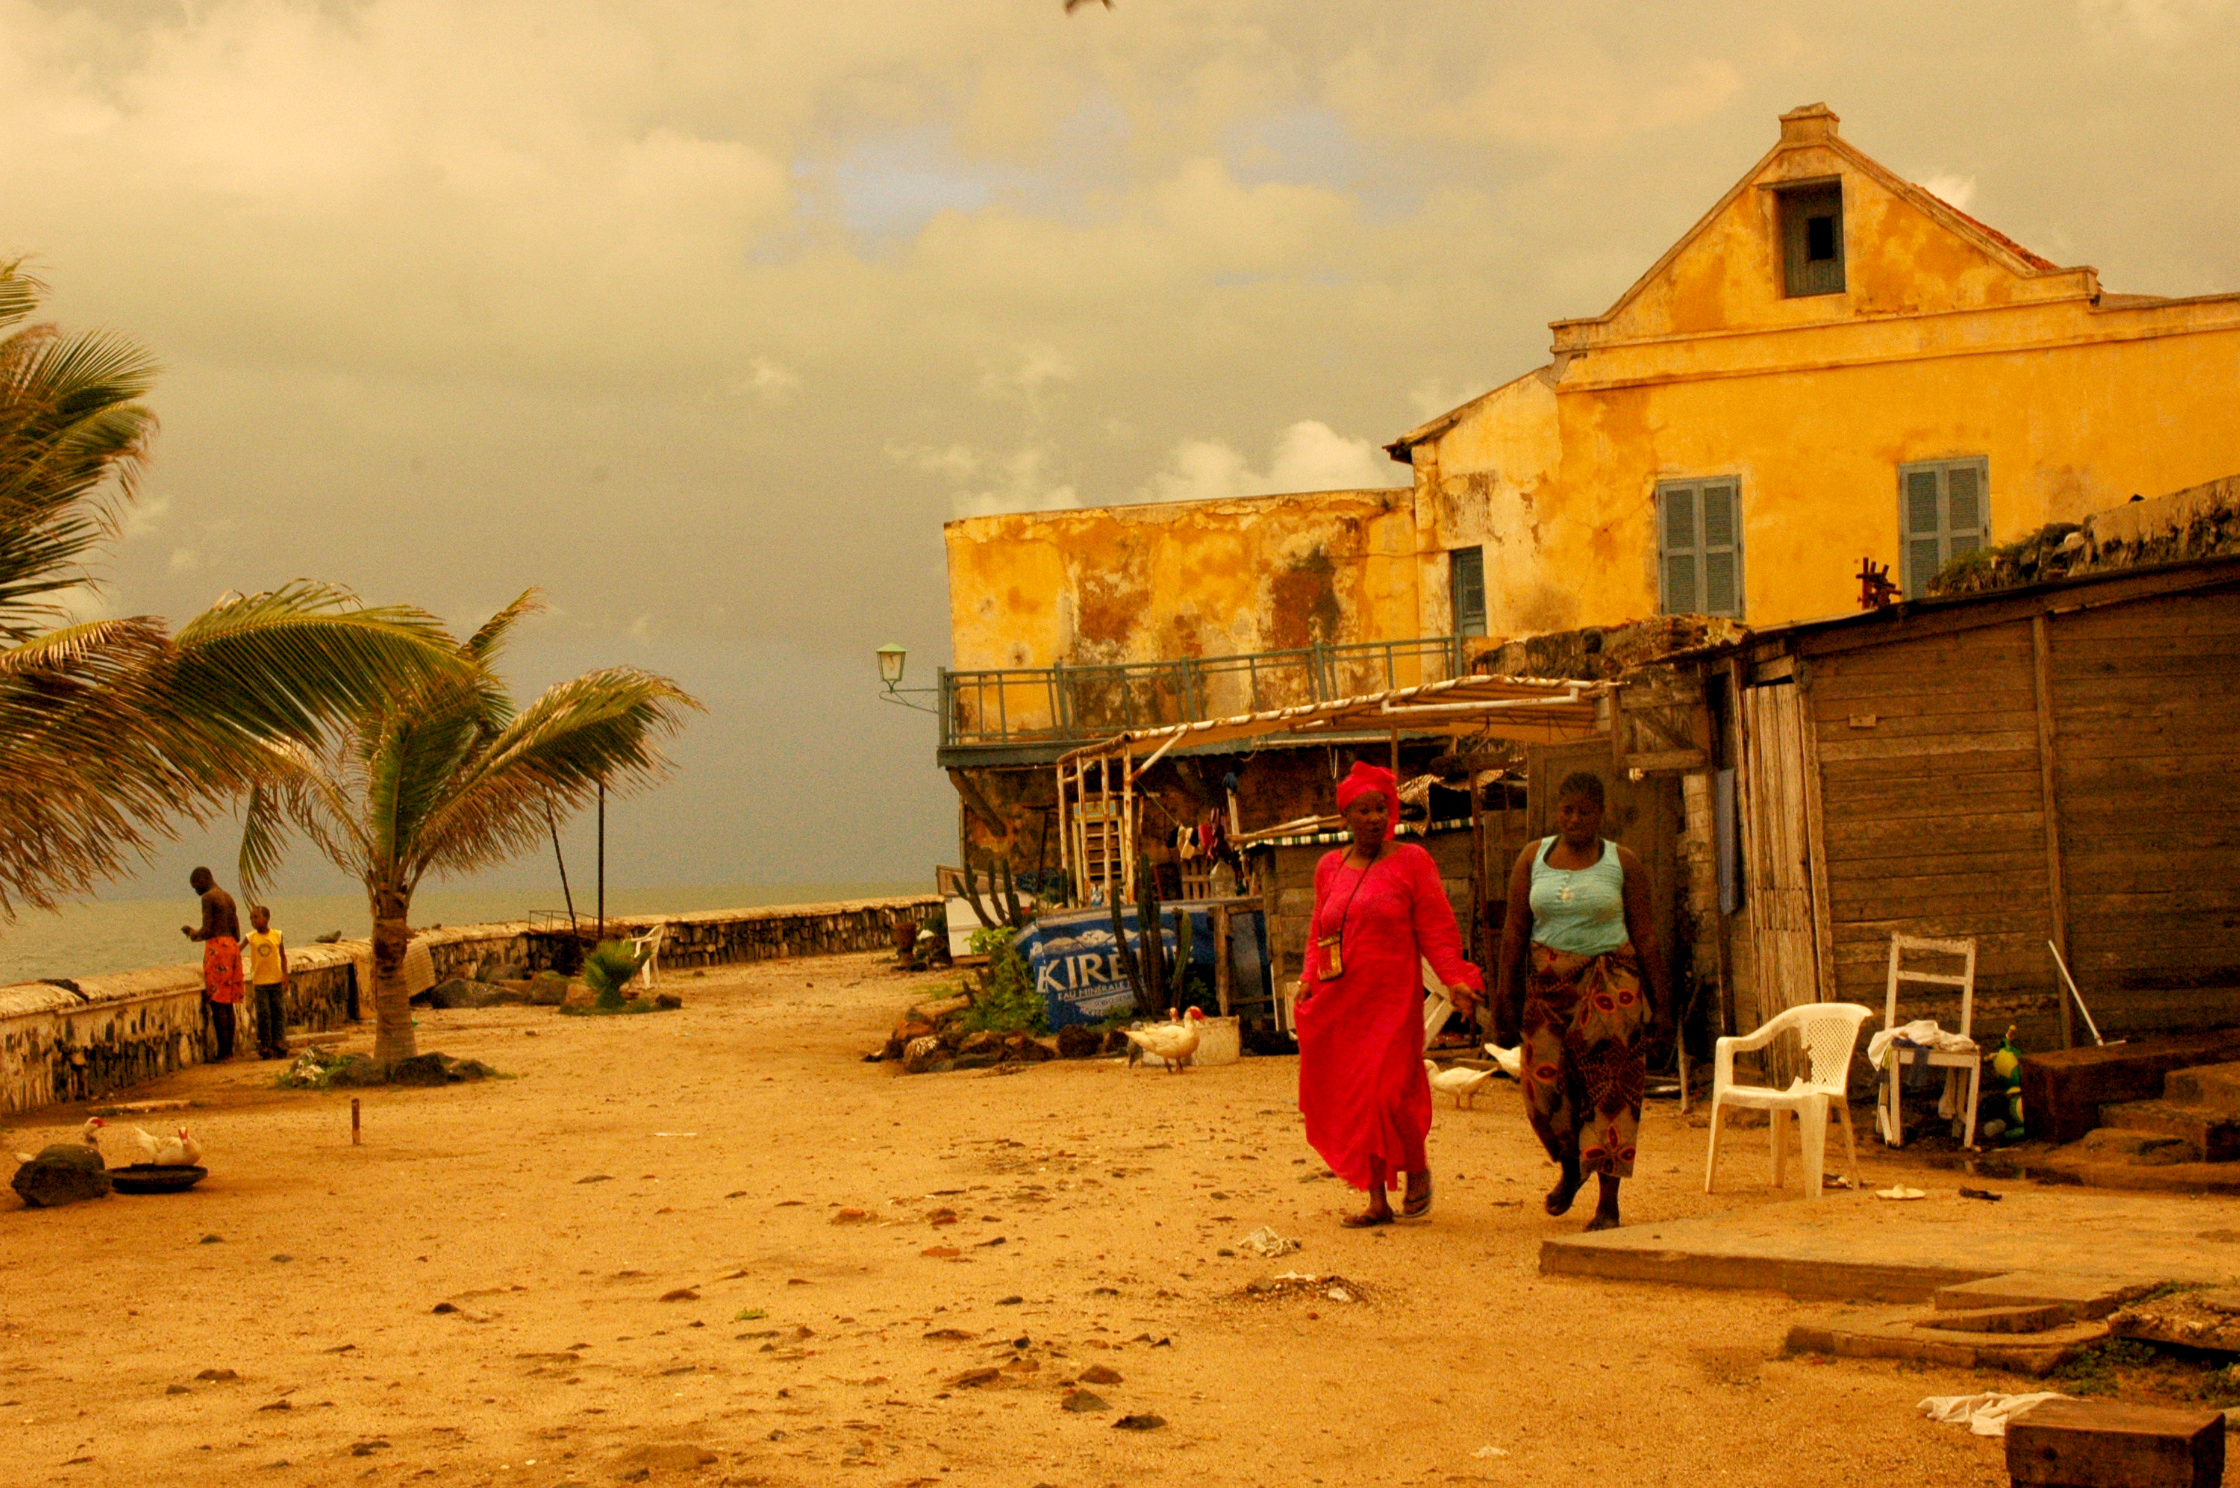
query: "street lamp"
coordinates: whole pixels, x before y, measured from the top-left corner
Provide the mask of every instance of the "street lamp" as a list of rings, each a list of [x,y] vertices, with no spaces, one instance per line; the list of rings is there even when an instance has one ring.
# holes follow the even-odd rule
[[[875,655],[884,689],[880,696],[882,700],[921,711],[939,712],[937,705],[912,700],[918,697],[930,697],[938,692],[939,688],[902,688],[900,684],[904,676],[907,652],[903,646],[892,643],[876,648]]]

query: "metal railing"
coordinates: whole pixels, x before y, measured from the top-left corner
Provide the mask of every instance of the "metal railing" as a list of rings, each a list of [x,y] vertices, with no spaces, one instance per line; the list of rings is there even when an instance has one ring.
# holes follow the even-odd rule
[[[1466,671],[1462,637],[1440,636],[1138,663],[960,671],[942,670],[939,676],[942,747],[1078,743],[1104,738],[1129,729],[1153,728],[1358,696],[1453,678]]]

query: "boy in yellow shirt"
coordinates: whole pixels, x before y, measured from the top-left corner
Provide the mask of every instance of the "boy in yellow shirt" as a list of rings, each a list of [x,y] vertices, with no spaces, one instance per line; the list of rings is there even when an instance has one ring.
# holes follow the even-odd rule
[[[269,908],[259,905],[251,911],[252,932],[243,945],[249,980],[254,990],[255,1027],[260,1059],[286,1058],[284,994],[289,977],[287,955],[283,935],[271,929]]]

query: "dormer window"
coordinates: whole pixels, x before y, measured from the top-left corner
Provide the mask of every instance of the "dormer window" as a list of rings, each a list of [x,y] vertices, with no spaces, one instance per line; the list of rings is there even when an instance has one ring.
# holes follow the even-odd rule
[[[1789,298],[1842,292],[1845,288],[1841,181],[1833,181],[1785,189],[1779,193],[1780,220],[1785,276],[1784,292]]]

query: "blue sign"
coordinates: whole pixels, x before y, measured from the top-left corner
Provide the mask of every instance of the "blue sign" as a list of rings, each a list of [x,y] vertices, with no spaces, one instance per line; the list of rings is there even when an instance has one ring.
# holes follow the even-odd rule
[[[1045,913],[1017,937],[1016,948],[1026,961],[1045,1003],[1049,1028],[1096,1023],[1133,1007],[1135,992],[1120,965],[1113,940],[1111,911],[1102,907]],[[1231,984],[1234,993],[1250,1001],[1264,996],[1267,978],[1262,915],[1258,911],[1231,909]],[[1162,907],[1162,936],[1169,956],[1175,951],[1174,912],[1188,912],[1192,922],[1192,968],[1209,991],[1216,985],[1218,951],[1210,908],[1185,903]],[[1132,944],[1140,944],[1137,913],[1133,906],[1122,909],[1121,920]]]

